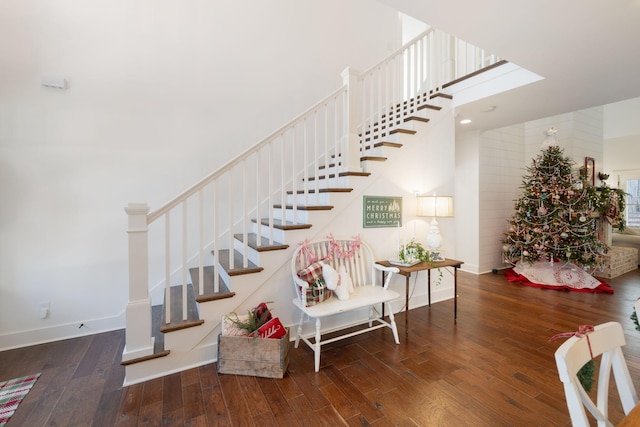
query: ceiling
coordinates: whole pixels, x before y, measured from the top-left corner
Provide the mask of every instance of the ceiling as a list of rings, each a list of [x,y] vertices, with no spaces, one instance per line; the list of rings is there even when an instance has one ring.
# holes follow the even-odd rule
[[[593,0],[379,0],[384,3],[431,26],[453,35],[543,77],[540,81],[467,104],[459,108],[461,114],[474,120],[464,130],[491,129],[634,98],[640,97],[640,0],[619,0],[615,2]],[[488,112],[489,106],[496,106],[495,110]]]

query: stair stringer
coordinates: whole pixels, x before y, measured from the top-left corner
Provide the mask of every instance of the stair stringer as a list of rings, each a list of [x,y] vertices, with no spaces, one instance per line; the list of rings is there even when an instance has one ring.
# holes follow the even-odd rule
[[[273,288],[271,293],[278,296],[278,305],[283,314],[277,313],[286,326],[292,326],[293,306],[289,303],[295,294],[290,282],[289,263],[297,244],[306,239],[312,240],[326,236],[340,220],[342,214],[352,203],[356,202],[382,178],[380,173],[386,164],[378,162],[367,162],[366,170],[373,175],[368,177],[349,177],[348,184],[353,190],[349,193],[330,194],[329,200],[334,209],[323,211],[308,211],[308,218],[312,228],[299,230],[288,230],[283,233],[283,242],[290,246],[286,250],[270,251],[259,254],[259,265],[265,270],[252,274],[232,276],[229,288],[236,294],[233,298],[205,302],[199,304],[199,314],[204,323],[196,327],[179,330],[165,334],[165,349],[170,351],[170,355],[126,366],[126,375],[124,385],[130,385],[215,362],[217,358],[217,336],[220,332],[222,317],[231,312],[243,313],[265,300],[260,298],[261,291],[273,283],[274,276],[280,277],[278,281],[287,283],[279,288]],[[434,115],[430,123],[415,122],[412,128],[417,131],[417,135],[399,134],[393,136],[402,144],[410,144],[418,138],[426,138],[433,123],[448,113],[450,109],[445,107]],[[393,156],[389,156],[387,162],[394,163]],[[255,228],[262,228],[258,223]]]

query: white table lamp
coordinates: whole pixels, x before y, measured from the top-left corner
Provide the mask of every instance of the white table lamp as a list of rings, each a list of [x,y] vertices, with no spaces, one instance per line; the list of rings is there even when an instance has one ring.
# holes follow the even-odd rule
[[[445,259],[439,253],[439,249],[442,243],[442,237],[440,233],[439,226],[436,218],[441,217],[453,217],[453,197],[449,196],[434,196],[417,196],[417,216],[426,217],[432,217],[429,230],[427,236],[427,246],[429,250],[433,255],[433,259],[436,261]]]

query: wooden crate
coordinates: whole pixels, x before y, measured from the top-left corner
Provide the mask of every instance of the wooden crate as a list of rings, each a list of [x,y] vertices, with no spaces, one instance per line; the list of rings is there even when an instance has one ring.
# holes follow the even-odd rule
[[[287,329],[286,335],[279,339],[241,337],[235,336],[218,336],[218,349],[217,372],[225,374],[246,375],[273,378],[283,378],[289,364],[289,330]]]

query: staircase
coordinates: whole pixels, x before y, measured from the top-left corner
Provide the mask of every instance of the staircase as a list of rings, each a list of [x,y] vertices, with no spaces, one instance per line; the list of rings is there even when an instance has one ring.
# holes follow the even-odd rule
[[[253,294],[260,292],[262,287],[285,275],[295,245],[319,232],[364,192],[378,163],[387,161],[433,119],[450,108],[451,96],[447,94],[446,84],[500,63],[497,59],[473,47],[477,60],[469,65],[470,46],[434,30],[428,30],[364,74],[348,69],[343,74],[344,86],[156,211],[150,212],[146,204],[132,203],[125,209],[129,217],[129,303],[127,307],[126,343],[122,364],[126,366],[125,386],[215,361],[217,341],[222,315],[239,310]],[[464,47],[465,66],[461,67],[459,57]]]

